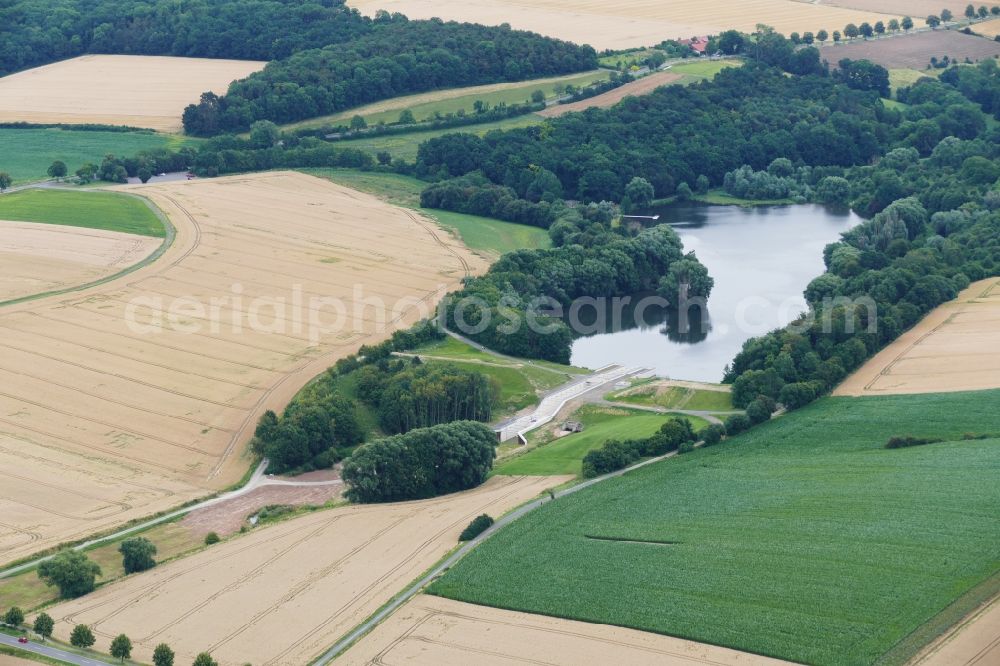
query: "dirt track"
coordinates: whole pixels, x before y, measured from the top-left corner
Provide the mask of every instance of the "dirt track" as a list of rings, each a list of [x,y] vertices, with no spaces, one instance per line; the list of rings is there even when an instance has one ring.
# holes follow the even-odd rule
[[[691,666],[702,664],[717,666],[777,666],[786,662],[661,635],[606,625],[594,624],[479,606],[420,594],[353,647],[337,662],[353,666],[365,664],[398,664],[436,666],[464,666],[471,663],[489,665],[520,663],[574,666],[584,664],[607,664]]]
[[[0,564],[69,540],[74,540],[174,506],[236,482],[249,464],[240,457],[260,413],[268,408],[281,409],[304,384],[341,357],[418,319],[469,271],[483,268],[478,259],[423,218],[360,193],[299,173],[268,173],[249,176],[148,186],[140,190],[164,209],[178,230],[174,243],[160,259],[120,279],[85,291],[0,308],[0,530]],[[339,323],[333,308],[310,307],[311,296],[339,297],[346,313]],[[315,316],[328,331],[311,339],[309,318]],[[398,309],[384,315],[367,300],[377,298]]]
[[[265,62],[155,56],[87,55],[6,76],[0,79],[0,122],[66,123],[71,124],[91,123],[133,126],[173,132],[181,129],[181,115],[187,105],[197,102],[201,93],[207,91],[224,94],[232,81],[264,68]]]
[[[579,111],[594,107],[603,108],[612,106],[628,96],[638,96],[646,94],[659,87],[682,80],[683,76],[667,72],[657,72],[596,96],[573,103],[552,105],[537,114],[547,117],[556,117],[567,113]]]
[[[916,325],[871,359],[849,377],[834,391],[834,395],[847,396],[931,393],[1000,388],[1000,277],[974,283],[954,300],[935,309]]]
[[[24,222],[0,221],[0,302],[89,283],[114,274],[136,263],[150,254],[164,241],[145,236],[67,226]]]
[[[1000,597],[997,597],[988,605],[960,624],[934,643],[912,662],[913,666],[991,666],[1000,663]]]
[[[282,664],[301,666],[363,620],[456,545],[459,532],[481,512],[496,516],[565,481],[568,477],[495,477],[476,490],[426,501],[383,505],[351,506],[316,513],[265,528],[103,588],[86,597],[54,607],[48,611],[56,621],[56,637],[65,638],[77,622],[91,625],[101,643],[124,631],[135,643],[134,657],[147,661],[156,643],[167,642],[178,652],[177,663],[190,663],[196,653],[207,650],[224,666],[252,662],[258,666]]]
[[[579,43],[588,43],[599,49],[617,49],[655,45],[666,39],[678,39],[718,33],[732,28],[752,33],[758,23],[764,23],[787,35],[794,31],[842,30],[847,23],[886,21],[894,15],[788,0],[690,0],[667,2],[660,0],[615,0],[608,2],[597,0],[349,0],[348,4],[371,16],[379,9],[402,13],[413,19],[439,18],[493,25],[508,23],[513,27]]]

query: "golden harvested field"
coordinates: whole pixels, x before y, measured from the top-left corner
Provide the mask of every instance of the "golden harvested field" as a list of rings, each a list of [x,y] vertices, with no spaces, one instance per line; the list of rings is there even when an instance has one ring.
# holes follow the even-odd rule
[[[850,376],[834,391],[834,395],[851,396],[948,392],[1000,388],[1000,277],[974,283],[954,300],[940,306]]]
[[[657,72],[596,96],[568,104],[559,104],[550,106],[537,114],[546,117],[557,117],[569,112],[582,111],[588,108],[604,108],[612,106],[628,96],[638,96],[646,94],[662,86],[677,82],[683,79],[682,75],[669,72]]]
[[[281,409],[305,383],[362,344],[377,341],[429,314],[432,305],[468,273],[484,267],[482,262],[424,218],[369,196],[301,173],[273,173],[147,186],[140,190],[165,212],[178,231],[165,255],[120,279],[67,295],[0,307],[0,511],[0,564],[142,517],[239,481],[249,463],[240,457],[259,416],[266,408]],[[396,309],[383,314],[374,299]],[[341,299],[321,303],[316,297]]]
[[[38,666],[39,662],[12,656],[0,654],[0,666]]]
[[[162,243],[162,239],[124,233],[48,224],[4,221],[0,220],[0,302],[86,284],[112,275],[134,264],[148,256]]]
[[[177,560],[47,611],[56,621],[56,637],[67,638],[74,624],[85,623],[93,628],[100,644],[124,631],[135,643],[134,657],[147,662],[156,644],[166,641],[178,654],[177,663],[190,663],[196,654],[207,649],[222,666],[252,662],[257,665],[305,665],[375,611],[455,546],[459,533],[474,517],[486,512],[496,517],[570,477],[494,477],[478,489],[431,500],[395,504],[350,506],[312,514],[255,531],[185,559]]]
[[[479,606],[427,595],[417,595],[351,649],[337,662],[353,666],[372,664],[428,666],[464,666],[471,663],[497,666],[514,663],[574,666],[584,664],[607,664],[691,666],[706,664],[717,666],[778,666],[787,662],[676,638],[629,629]]]
[[[995,20],[986,21],[978,24],[974,27],[974,31],[989,38],[995,38],[1000,35],[1000,19],[993,19]]]
[[[655,45],[664,40],[712,34],[733,28],[752,33],[759,22],[769,25],[783,33],[842,29],[846,24],[886,20],[893,17],[875,12],[820,5],[792,0],[718,0],[667,2],[660,0],[620,0],[609,2],[598,0],[349,0],[348,4],[371,16],[379,9],[402,13],[413,19],[439,18],[495,25],[508,22],[513,28],[529,30],[545,35],[591,45],[598,49],[618,49]]]
[[[152,56],[88,55],[28,70],[0,78],[0,122],[14,122],[127,125],[171,132],[181,130],[181,116],[186,105],[197,102],[202,91],[225,93],[230,83],[262,69],[265,62]]]

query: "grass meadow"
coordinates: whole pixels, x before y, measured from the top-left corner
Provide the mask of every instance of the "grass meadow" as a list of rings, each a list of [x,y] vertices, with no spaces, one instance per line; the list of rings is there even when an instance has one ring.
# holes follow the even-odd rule
[[[546,475],[581,474],[582,459],[590,451],[601,446],[610,439],[635,439],[648,437],[672,416],[643,411],[587,405],[574,412],[573,419],[581,421],[585,427],[584,432],[571,434],[546,441],[529,451],[512,458],[506,462],[500,461],[495,468],[495,474],[512,475]],[[707,425],[707,421],[696,417],[677,416],[689,420],[696,431]]]
[[[395,160],[415,161],[420,144],[432,138],[455,132],[470,133],[481,136],[493,130],[505,130],[541,124],[545,121],[541,116],[532,113],[502,120],[466,126],[438,129],[417,130],[400,134],[378,135],[374,134],[364,135],[359,138],[341,140],[335,143],[340,147],[357,149],[374,154],[383,151],[390,153]]]
[[[657,632],[811,664],[847,666],[871,664],[893,651],[882,663],[903,663],[926,638],[919,629],[972,589],[1000,577],[1000,483],[1000,439],[961,441],[962,433],[1000,434],[1000,391],[866,398],[827,398],[711,448],[698,450],[612,479],[546,505],[506,527],[458,563],[430,589],[433,593],[469,602]],[[888,437],[902,434],[944,438],[951,441],[904,449],[884,449]],[[632,544],[624,540],[667,542],[671,545]]]
[[[734,410],[730,392],[696,389],[677,386],[673,386],[660,390],[655,384],[645,387],[614,392],[606,396],[608,400],[639,405],[664,407],[670,409],[681,409],[698,411],[725,412]]]
[[[155,237],[164,237],[165,229],[162,221],[144,201],[136,197],[109,192],[79,191],[56,189],[28,189],[0,196],[0,220],[37,222],[122,232]]]
[[[64,161],[71,175],[87,162],[99,164],[105,155],[110,153],[119,156],[131,156],[140,151],[164,147],[178,147],[189,139],[169,135],[140,132],[79,131],[74,130],[29,128],[31,129],[0,129],[0,144],[3,148],[0,158],[0,171],[10,172],[15,184],[46,179],[48,167],[56,160]]]
[[[474,103],[481,100],[492,108],[500,104],[509,105],[530,102],[532,93],[539,90],[549,99],[556,97],[556,87],[570,85],[582,87],[608,79],[611,73],[607,70],[595,70],[585,73],[525,82],[512,86],[503,84],[478,86],[467,89],[451,89],[398,97],[345,111],[334,115],[311,119],[282,127],[286,130],[347,124],[354,116],[361,116],[370,125],[396,122],[403,110],[410,110],[418,122],[461,111],[471,115],[475,112]]]
[[[505,222],[493,219],[441,210],[419,208],[420,193],[428,184],[412,177],[392,173],[368,172],[345,169],[306,169],[307,173],[326,178],[336,183],[372,194],[390,203],[419,210],[424,215],[435,220],[442,226],[457,234],[467,247],[495,258],[518,249],[534,249],[550,247],[551,243],[547,231],[537,227]]]

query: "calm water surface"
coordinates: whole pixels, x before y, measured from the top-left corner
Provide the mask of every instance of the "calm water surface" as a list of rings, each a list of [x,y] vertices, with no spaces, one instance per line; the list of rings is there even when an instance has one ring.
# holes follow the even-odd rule
[[[601,332],[578,339],[573,345],[571,364],[595,368],[611,364],[647,367],[666,377],[703,381],[720,381],[725,368],[747,339],[787,324],[806,308],[802,293],[809,282],[823,272],[822,251],[825,245],[838,239],[841,234],[862,220],[852,213],[833,211],[817,205],[778,206],[747,209],[731,206],[712,206],[692,203],[672,206],[653,212],[660,215],[659,223],[671,223],[683,241],[686,251],[695,251],[716,282],[708,302],[707,315],[692,318],[686,331],[676,315],[661,308],[647,308],[637,323],[627,309],[620,330],[608,323]]]

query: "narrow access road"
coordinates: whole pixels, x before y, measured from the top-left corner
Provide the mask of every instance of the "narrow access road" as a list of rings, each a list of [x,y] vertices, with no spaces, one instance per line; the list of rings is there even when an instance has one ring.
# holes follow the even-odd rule
[[[245,495],[260,487],[275,486],[295,486],[299,487],[337,485],[342,483],[341,479],[322,481],[298,481],[264,476],[268,462],[265,458],[257,467],[247,483],[241,488],[168,513],[131,527],[120,530],[108,535],[89,540],[72,547],[73,550],[79,551],[135,533],[198,510]],[[55,556],[51,554],[0,571],[0,579],[12,576],[32,568]]]
[[[552,421],[568,402],[582,395],[603,387],[610,383],[643,371],[639,368],[626,368],[615,366],[590,375],[586,375],[566,384],[545,395],[533,412],[518,417],[494,428],[499,435],[499,441],[504,442],[517,438],[523,442],[525,433],[538,428]]]
[[[37,654],[69,664],[81,666],[108,666],[118,663],[103,660],[97,657],[84,656],[55,647],[31,641],[26,644],[18,643],[17,638],[4,634],[0,634],[0,644],[10,646],[26,652]]]
[[[474,548],[505,526],[535,510],[543,505],[580,491],[595,484],[618,477],[647,465],[677,456],[678,452],[674,451],[664,455],[643,461],[624,469],[584,481],[578,484],[532,501],[519,507],[497,520],[494,525],[478,536],[467,542],[366,621],[344,636],[327,651],[313,662],[313,666],[326,666],[348,649],[352,644],[371,630],[435,579],[444,573]]]

